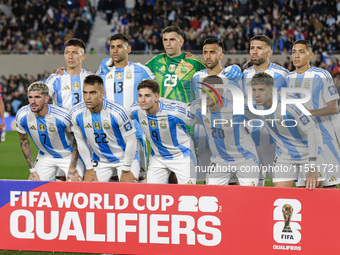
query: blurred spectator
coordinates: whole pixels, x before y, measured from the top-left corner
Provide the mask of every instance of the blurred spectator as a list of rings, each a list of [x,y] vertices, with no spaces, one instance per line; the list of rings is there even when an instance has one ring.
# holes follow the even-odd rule
[[[51,54],[55,52],[63,53],[63,42],[77,34],[77,37],[87,42],[92,25],[94,12],[92,8],[83,4],[87,1],[79,0],[67,1],[55,0],[35,1],[7,0],[9,1],[0,0],[0,49],[6,53],[43,54]]]

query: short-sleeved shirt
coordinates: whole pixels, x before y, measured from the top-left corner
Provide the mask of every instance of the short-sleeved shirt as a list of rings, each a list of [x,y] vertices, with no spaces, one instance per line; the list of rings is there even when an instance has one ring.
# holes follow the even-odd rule
[[[37,148],[38,148],[41,155],[49,154],[55,158],[62,158],[71,154],[73,149],[73,138],[71,134],[71,118],[69,113],[66,109],[52,105],[48,105],[48,113],[43,117],[37,117],[31,110],[29,105],[28,105],[21,108],[16,115],[16,121],[17,131],[22,134],[28,133],[31,137]]]

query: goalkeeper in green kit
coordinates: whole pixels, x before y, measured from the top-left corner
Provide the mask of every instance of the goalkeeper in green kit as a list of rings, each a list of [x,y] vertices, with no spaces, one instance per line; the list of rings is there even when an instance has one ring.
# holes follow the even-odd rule
[[[160,96],[166,98],[188,103],[194,101],[194,94],[191,83],[193,75],[198,71],[206,68],[203,61],[195,57],[186,57],[186,53],[180,51],[184,41],[184,34],[182,30],[174,25],[163,29],[163,45],[166,53],[160,54],[149,61],[146,65],[155,74],[157,82],[160,86]]]

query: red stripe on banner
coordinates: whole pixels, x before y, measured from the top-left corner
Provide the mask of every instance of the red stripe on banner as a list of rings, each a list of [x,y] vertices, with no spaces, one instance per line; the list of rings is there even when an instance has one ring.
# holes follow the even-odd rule
[[[6,199],[10,202],[0,208],[2,223],[0,230],[0,250],[30,250],[99,253],[140,254],[256,254],[324,254],[326,248],[328,254],[337,254],[338,229],[340,225],[340,220],[338,215],[340,194],[338,190],[328,190],[316,189],[312,191],[295,188],[283,188],[223,186],[182,185],[133,184],[115,183],[87,183],[51,182],[31,190],[27,189],[28,181],[21,181],[21,188],[14,184],[15,189],[7,190],[12,185],[3,185],[5,181],[0,181],[0,194],[9,194]]]

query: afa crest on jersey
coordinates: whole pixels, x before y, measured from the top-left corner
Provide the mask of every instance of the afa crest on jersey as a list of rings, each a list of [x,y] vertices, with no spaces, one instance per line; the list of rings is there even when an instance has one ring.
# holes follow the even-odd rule
[[[152,128],[156,128],[157,125],[155,120],[150,120],[150,125]]]
[[[116,79],[120,80],[123,76],[122,72],[117,72],[116,75]]]
[[[176,67],[176,65],[172,64],[171,64],[168,69],[169,72],[173,73],[175,71]]]
[[[95,129],[100,130],[101,128],[101,126],[99,122],[94,122],[94,125]]]
[[[79,88],[79,83],[78,82],[74,82],[72,85],[74,90],[78,90]]]
[[[269,115],[264,117],[267,119],[265,120],[273,121],[273,117]]]
[[[41,132],[45,132],[46,128],[44,124],[39,124],[39,129]]]

